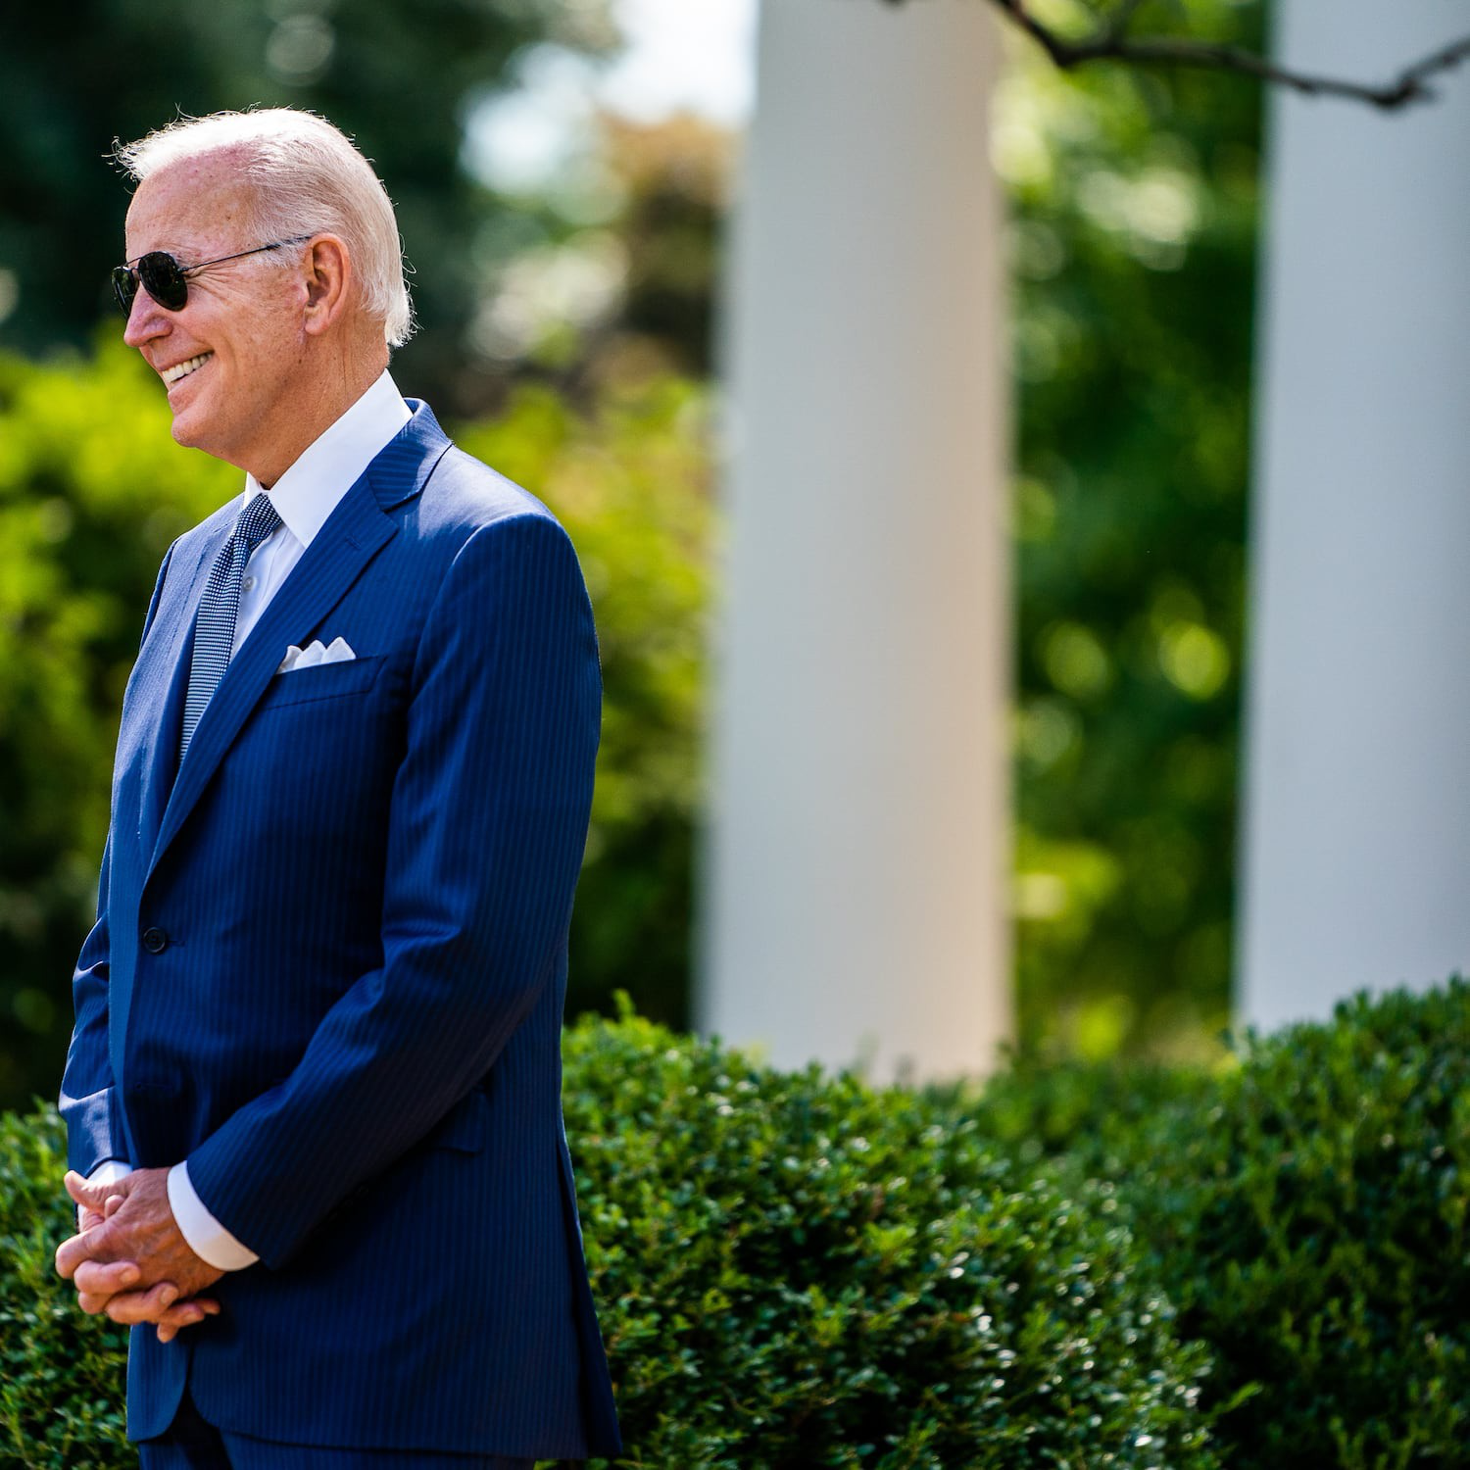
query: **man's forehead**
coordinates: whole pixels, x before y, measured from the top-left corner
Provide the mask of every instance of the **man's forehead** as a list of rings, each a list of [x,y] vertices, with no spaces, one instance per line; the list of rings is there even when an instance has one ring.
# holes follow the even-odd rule
[[[196,159],[183,159],[162,168],[141,182],[126,215],[126,237],[130,257],[148,250],[191,251],[213,247],[221,241],[232,243],[242,220],[247,216],[248,188],[218,155]]]

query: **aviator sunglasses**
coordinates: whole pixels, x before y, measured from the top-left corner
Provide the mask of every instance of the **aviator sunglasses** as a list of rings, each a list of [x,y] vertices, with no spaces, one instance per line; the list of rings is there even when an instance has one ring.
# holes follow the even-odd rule
[[[140,285],[159,306],[171,311],[179,311],[186,305],[188,294],[188,275],[209,266],[307,241],[310,234],[278,241],[248,250],[187,266],[181,265],[174,256],[161,250],[145,253],[133,262],[115,267],[110,276],[115,297],[124,315],[129,315]]]

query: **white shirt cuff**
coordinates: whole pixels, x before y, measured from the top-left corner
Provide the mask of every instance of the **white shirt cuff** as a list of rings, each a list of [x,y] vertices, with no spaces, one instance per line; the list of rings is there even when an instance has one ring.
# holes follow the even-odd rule
[[[114,1159],[101,1162],[87,1177],[87,1183],[92,1184],[108,1184],[113,1183],[133,1172],[131,1164]]]
[[[259,1261],[258,1255],[245,1246],[218,1222],[202,1203],[190,1182],[186,1162],[181,1162],[170,1169],[167,1176],[167,1189],[170,1206],[180,1232],[189,1246],[206,1264],[223,1271],[241,1270]]]
[[[132,1172],[132,1166],[124,1161],[113,1159],[99,1163],[87,1177],[87,1183],[104,1185],[114,1183]],[[77,1209],[77,1220],[80,1229],[80,1205]]]

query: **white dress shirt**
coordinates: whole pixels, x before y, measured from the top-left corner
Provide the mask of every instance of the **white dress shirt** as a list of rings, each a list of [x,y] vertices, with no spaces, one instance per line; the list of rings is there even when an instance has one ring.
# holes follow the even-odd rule
[[[232,651],[232,658],[341,499],[369,465],[413,415],[386,369],[373,385],[294,461],[267,492],[283,524],[256,546],[244,569]],[[227,1231],[202,1204],[189,1179],[185,1161],[172,1167],[167,1177],[168,1200],[181,1234],[197,1256],[218,1270],[239,1270],[255,1263],[259,1257]],[[129,1164],[113,1159],[97,1166],[88,1182],[111,1183],[132,1171]],[[264,488],[248,473],[240,507],[241,511]]]

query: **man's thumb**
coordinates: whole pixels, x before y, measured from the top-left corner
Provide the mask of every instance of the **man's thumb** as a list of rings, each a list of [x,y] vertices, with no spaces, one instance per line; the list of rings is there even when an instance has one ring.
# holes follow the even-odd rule
[[[89,1183],[85,1178],[75,1171],[69,1170],[64,1177],[63,1183],[68,1193],[76,1204],[99,1213],[103,1212],[106,1199],[111,1194],[117,1192],[115,1185]]]

